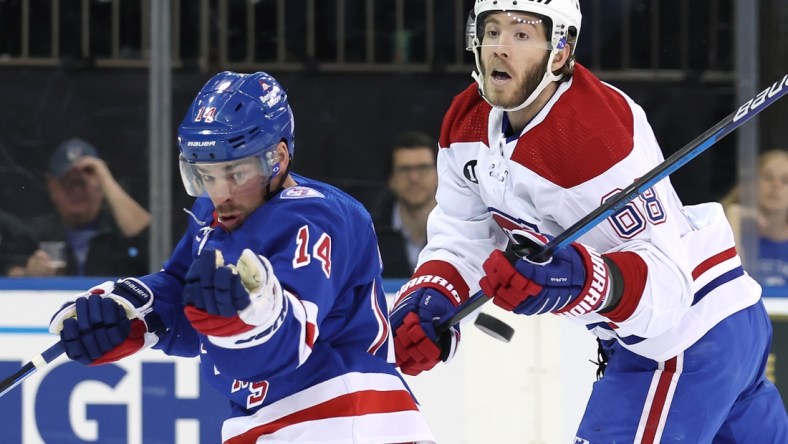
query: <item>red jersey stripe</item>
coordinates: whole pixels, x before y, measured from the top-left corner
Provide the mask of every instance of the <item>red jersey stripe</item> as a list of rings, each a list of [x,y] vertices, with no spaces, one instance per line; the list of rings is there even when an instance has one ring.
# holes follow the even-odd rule
[[[693,270],[692,275],[694,281],[701,275],[713,267],[729,259],[733,258],[738,254],[734,246],[726,250],[708,258],[701,263]]]
[[[642,442],[642,444],[651,444],[655,443],[656,434],[658,429],[661,417],[668,413],[664,410],[666,403],[671,381],[676,371],[677,365],[677,358],[675,357],[666,361],[658,382],[656,390],[648,415]]]
[[[380,338],[367,350],[371,354],[375,354],[386,341],[389,335],[389,325],[386,316],[381,309],[377,301],[377,292],[374,287],[371,295],[374,312],[379,324],[379,328]]]
[[[418,409],[413,399],[407,391],[400,390],[396,391],[384,391],[366,390],[343,395],[313,406],[290,414],[268,423],[257,426],[242,434],[225,441],[225,444],[254,444],[260,436],[271,434],[288,426],[309,421],[342,417],[350,417],[371,414],[399,412]]]

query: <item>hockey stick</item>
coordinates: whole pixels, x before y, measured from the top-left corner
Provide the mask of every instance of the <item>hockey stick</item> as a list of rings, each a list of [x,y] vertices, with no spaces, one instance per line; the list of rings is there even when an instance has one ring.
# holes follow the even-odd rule
[[[660,181],[693,159],[744,123],[779,99],[788,92],[788,73],[782,79],[776,82],[739,107],[738,110],[729,115],[626,188],[618,193],[549,242],[541,249],[529,255],[529,259],[535,262],[543,262],[552,256],[553,252],[569,245],[601,222],[620,210],[631,201]],[[441,318],[436,329],[438,336],[486,303],[490,298],[479,291],[459,307],[448,320]]]
[[[60,340],[27,363],[17,372],[0,382],[0,397],[3,396],[30,376],[50,363],[65,352],[62,342]]]

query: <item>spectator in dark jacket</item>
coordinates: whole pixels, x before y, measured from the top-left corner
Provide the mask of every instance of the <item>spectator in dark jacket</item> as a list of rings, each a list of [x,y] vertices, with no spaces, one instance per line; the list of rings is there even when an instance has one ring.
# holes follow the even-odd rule
[[[144,274],[148,271],[147,260],[147,229],[150,223],[150,214],[127,193],[117,182],[104,161],[100,159],[96,150],[92,145],[81,139],[70,139],[60,144],[50,158],[47,185],[56,212],[33,220],[33,230],[39,241],[54,242],[63,242],[65,247],[65,275],[88,276],[120,276]]]
[[[390,160],[388,170],[388,188],[373,209],[373,218],[378,236],[381,255],[383,262],[383,276],[387,278],[408,277],[413,273],[420,251],[427,243],[427,217],[436,204],[435,195],[438,181],[436,168],[437,142],[427,134],[416,131],[410,131],[402,134],[396,138],[390,149]]]

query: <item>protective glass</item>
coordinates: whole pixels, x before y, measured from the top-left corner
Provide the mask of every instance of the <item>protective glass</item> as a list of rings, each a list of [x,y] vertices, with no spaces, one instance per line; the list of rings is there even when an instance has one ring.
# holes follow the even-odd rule
[[[268,150],[258,155],[236,160],[223,162],[202,162],[194,163],[190,162],[181,154],[179,161],[181,176],[184,186],[188,194],[195,197],[207,195],[211,197],[226,196],[257,192],[267,187],[271,180],[279,171],[279,164],[275,156],[275,150]]]

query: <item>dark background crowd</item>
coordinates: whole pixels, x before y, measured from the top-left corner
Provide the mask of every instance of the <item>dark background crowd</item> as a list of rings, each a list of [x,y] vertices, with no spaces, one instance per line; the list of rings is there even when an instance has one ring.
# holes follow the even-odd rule
[[[269,70],[292,92],[290,102],[297,117],[295,171],[332,183],[349,192],[374,212],[383,195],[391,193],[391,148],[398,136],[415,130],[437,140],[442,116],[454,96],[471,82],[472,55],[464,50],[464,25],[472,0],[295,1],[278,10],[279,1],[263,0],[250,2],[213,0],[205,2],[171,2],[171,140],[172,170],[164,190],[171,198],[172,243],[183,228],[190,198],[183,192],[177,168],[176,129],[194,93],[214,72]],[[136,1],[64,2],[55,10],[49,2],[31,2],[28,10],[22,0],[0,0],[0,211],[20,221],[36,242],[82,242],[102,232],[95,216],[88,234],[68,229],[56,239],[43,239],[54,228],[40,221],[58,211],[52,188],[52,156],[63,142],[77,137],[94,147],[114,183],[143,208],[151,210],[150,77],[149,11]],[[644,108],[667,157],[736,109],[742,69],[736,62],[738,0],[580,0],[584,16],[577,54],[578,61],[634,98]],[[670,177],[686,204],[722,199],[737,182],[737,150],[786,149],[788,106],[781,102],[759,119],[759,146],[739,146],[732,135]],[[746,38],[757,49],[758,79],[752,80],[754,91],[769,85],[786,71],[788,47],[788,7],[783,0],[757,1],[756,31]],[[112,229],[124,240],[137,237],[134,244],[123,243],[120,256],[136,263],[145,258],[149,218],[142,230],[122,230],[106,189],[102,189],[102,214],[115,216]],[[127,269],[102,267],[91,272],[74,265],[65,274],[123,274]]]

